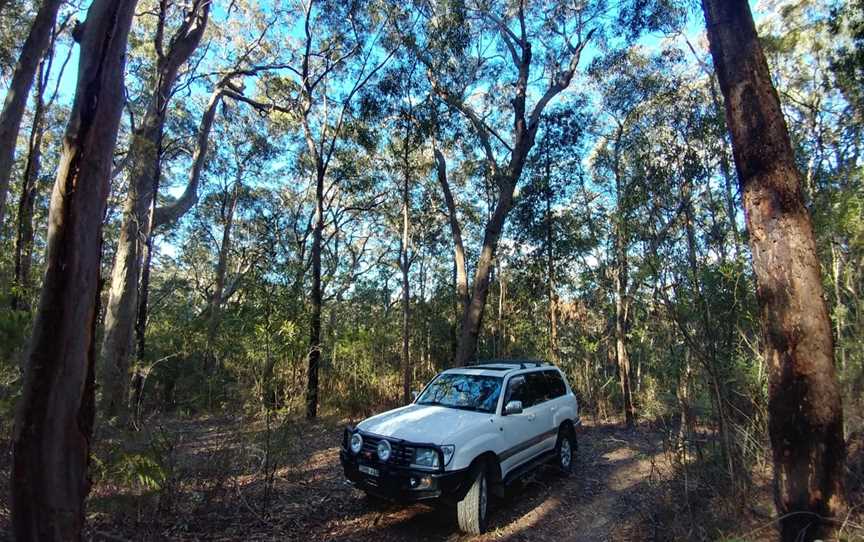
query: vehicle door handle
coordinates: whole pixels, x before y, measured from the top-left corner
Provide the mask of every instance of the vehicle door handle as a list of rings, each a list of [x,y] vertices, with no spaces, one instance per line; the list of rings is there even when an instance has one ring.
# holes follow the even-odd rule
[[[536,415],[534,414],[529,414],[528,416],[528,420],[530,421],[534,421],[536,417]]]

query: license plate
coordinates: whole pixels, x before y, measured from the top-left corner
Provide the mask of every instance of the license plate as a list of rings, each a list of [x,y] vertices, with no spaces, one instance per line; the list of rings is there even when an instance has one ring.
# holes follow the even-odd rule
[[[376,469],[368,466],[362,465],[359,466],[359,471],[362,473],[373,476],[378,477],[380,472]]]

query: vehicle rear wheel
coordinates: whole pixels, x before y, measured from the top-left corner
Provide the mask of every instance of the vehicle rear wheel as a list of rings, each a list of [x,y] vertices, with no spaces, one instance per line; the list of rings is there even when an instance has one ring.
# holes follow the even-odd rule
[[[569,476],[573,471],[576,447],[576,438],[573,429],[565,426],[559,429],[558,437],[555,449],[556,455],[556,462],[559,470],[565,476]]]
[[[473,470],[473,482],[465,497],[457,503],[457,517],[460,530],[468,534],[478,535],[485,532],[488,501],[488,478],[484,465],[480,464]]]

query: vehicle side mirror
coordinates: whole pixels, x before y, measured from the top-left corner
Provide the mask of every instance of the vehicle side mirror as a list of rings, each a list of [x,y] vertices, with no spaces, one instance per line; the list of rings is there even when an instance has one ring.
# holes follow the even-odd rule
[[[415,390],[416,391],[412,391],[411,394],[412,401],[417,399],[418,395],[419,397],[419,392]]]
[[[504,409],[504,415],[508,415],[519,414],[523,411],[522,401],[512,400],[507,403]]]

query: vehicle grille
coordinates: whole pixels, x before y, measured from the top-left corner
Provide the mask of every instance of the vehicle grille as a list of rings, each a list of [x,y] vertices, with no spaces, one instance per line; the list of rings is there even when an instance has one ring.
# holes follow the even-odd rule
[[[414,458],[415,447],[403,445],[388,439],[391,445],[392,452],[389,462],[400,466],[409,466]],[[363,434],[363,446],[361,452],[362,455],[369,457],[369,453],[377,462],[377,445],[382,439],[379,437]]]

